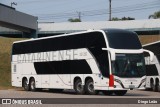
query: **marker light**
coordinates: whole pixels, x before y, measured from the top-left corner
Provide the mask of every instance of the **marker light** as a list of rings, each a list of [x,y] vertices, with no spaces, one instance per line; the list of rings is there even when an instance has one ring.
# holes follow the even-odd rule
[[[109,87],[114,87],[114,76],[112,75],[110,75],[109,82]]]

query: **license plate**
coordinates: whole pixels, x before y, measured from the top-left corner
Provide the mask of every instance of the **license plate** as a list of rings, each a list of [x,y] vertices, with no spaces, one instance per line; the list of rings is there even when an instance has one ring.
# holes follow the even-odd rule
[[[133,85],[129,85],[129,89],[130,88],[134,89],[136,87]]]

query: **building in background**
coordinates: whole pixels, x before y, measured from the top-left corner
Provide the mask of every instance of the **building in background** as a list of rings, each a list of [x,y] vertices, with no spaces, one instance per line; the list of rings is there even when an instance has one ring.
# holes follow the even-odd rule
[[[54,23],[38,23],[38,37],[41,37],[52,36],[66,33],[70,33],[75,32],[88,30],[92,29],[96,30],[99,29],[103,29],[116,28],[129,30],[134,31],[138,34],[142,43],[143,44],[150,43],[148,42],[153,42],[159,40],[160,40],[160,19],[150,19],[148,20],[137,20],[119,21],[105,21],[87,22],[72,22]],[[22,32],[6,28],[0,27],[0,34],[1,36],[12,37],[22,37]]]

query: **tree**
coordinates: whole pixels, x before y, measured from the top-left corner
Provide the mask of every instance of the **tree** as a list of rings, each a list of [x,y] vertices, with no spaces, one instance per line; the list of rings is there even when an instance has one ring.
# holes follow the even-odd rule
[[[160,18],[160,11],[156,11],[158,12],[153,12],[155,13],[151,15],[150,14],[148,18],[151,19],[151,18],[156,19]]]
[[[74,18],[71,18],[67,20],[70,22],[80,22],[82,21],[78,18],[72,19]]]
[[[122,20],[135,20],[135,18],[129,17],[122,17]]]
[[[114,17],[113,16],[112,21],[116,21],[120,20],[118,17]]]
[[[112,18],[112,21],[117,21],[130,20],[135,20],[135,18],[129,17],[125,17],[125,16],[121,18],[115,17]]]

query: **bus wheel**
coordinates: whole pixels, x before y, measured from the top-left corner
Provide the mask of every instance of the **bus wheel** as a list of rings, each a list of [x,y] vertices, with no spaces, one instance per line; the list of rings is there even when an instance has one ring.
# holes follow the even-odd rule
[[[74,86],[74,90],[75,90],[77,94],[84,94],[84,86],[82,85],[82,81],[79,79],[75,81]]]
[[[160,88],[159,81],[157,81],[155,86],[156,90],[154,91],[159,92],[160,92]]]
[[[160,84],[158,84],[157,89],[158,92],[160,92]]]
[[[118,96],[122,96],[126,94],[127,92],[127,90],[117,90],[119,91],[114,91],[114,94]]]
[[[27,78],[26,77],[23,81],[23,87],[25,91],[29,91],[29,87]]]
[[[30,85],[29,83],[30,89],[32,91],[36,91],[35,81],[33,77],[30,81]]]
[[[89,79],[86,83],[85,85],[85,89],[86,93],[90,95],[94,95],[97,94],[97,91],[94,90],[94,85],[93,80]]]
[[[101,92],[105,95],[112,95],[113,93],[113,91],[103,91]]]
[[[151,86],[152,91],[156,92],[156,85],[154,85],[153,81],[150,86]]]

